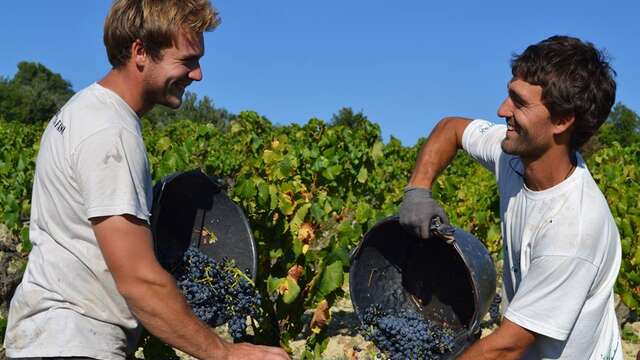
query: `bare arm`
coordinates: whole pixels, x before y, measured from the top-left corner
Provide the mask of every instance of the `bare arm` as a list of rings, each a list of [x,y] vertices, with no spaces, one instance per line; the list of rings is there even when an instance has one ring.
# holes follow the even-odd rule
[[[535,340],[535,333],[521,327],[505,318],[500,326],[493,333],[486,337],[481,339],[475,343],[460,356],[457,360],[481,360],[498,359],[502,360],[519,359],[523,356],[526,350]]]
[[[409,186],[431,188],[434,180],[446,167],[453,159],[458,149],[462,148],[462,136],[465,129],[472,120],[460,117],[448,117],[441,120],[432,131],[428,139],[422,148],[412,175],[409,181]]]
[[[92,220],[93,228],[107,265],[113,276],[119,291],[124,298],[134,314],[150,332],[168,344],[200,359],[289,359],[283,349],[245,344],[233,344],[223,341],[192,313],[186,301],[178,289],[172,276],[163,269],[156,259],[153,249],[151,233],[146,223],[130,215],[96,218]]]

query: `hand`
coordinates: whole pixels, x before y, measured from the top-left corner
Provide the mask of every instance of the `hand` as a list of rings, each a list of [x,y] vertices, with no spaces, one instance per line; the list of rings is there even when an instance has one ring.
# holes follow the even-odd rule
[[[431,219],[436,216],[440,217],[443,223],[450,223],[442,207],[432,198],[430,189],[419,187],[413,187],[409,186],[404,189],[405,194],[399,210],[399,220],[401,225],[409,232],[420,238],[425,239],[430,238],[430,229]]]
[[[227,344],[227,352],[225,357],[222,357],[226,360],[290,360],[290,358],[286,352],[282,348],[259,345],[255,345],[248,343]]]

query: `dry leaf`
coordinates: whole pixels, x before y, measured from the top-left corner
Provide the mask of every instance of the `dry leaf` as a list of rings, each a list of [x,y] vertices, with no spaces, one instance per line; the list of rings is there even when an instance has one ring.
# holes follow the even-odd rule
[[[294,264],[288,271],[288,276],[289,276],[297,282],[298,282],[299,279],[304,270],[303,267],[297,264]]]
[[[316,328],[320,329],[324,328],[327,324],[330,318],[329,305],[326,300],[322,300],[317,306],[314,312],[310,325],[310,327],[312,330]]]
[[[297,238],[305,244],[312,244],[315,239],[315,231],[313,227],[314,226],[309,223],[302,223],[299,228],[298,230],[298,234]]]

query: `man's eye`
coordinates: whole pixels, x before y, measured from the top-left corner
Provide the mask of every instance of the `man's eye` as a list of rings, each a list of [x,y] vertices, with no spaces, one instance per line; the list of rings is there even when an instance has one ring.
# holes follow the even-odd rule
[[[195,68],[199,66],[199,60],[195,59],[189,59],[184,61],[185,66],[189,67],[190,68]]]
[[[524,105],[520,100],[512,98],[512,102],[516,108],[520,108],[524,107]]]

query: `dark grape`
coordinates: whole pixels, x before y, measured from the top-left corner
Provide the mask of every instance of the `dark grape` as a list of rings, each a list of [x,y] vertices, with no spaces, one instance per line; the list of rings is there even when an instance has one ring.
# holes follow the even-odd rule
[[[259,321],[262,317],[261,306],[261,298],[247,275],[236,267],[233,261],[225,257],[222,262],[218,262],[195,248],[190,248],[185,252],[182,264],[177,277],[177,284],[197,317],[208,324],[213,325],[218,321],[228,323],[230,335],[237,340],[243,338],[246,334],[246,321],[248,317]]]
[[[404,313],[400,314],[388,311],[383,311],[378,305],[373,305],[364,311],[361,331],[365,339],[371,341],[391,360],[410,359],[431,359],[435,356],[453,351],[454,343],[453,331],[445,326],[432,322],[412,313]]]
[[[499,324],[501,315],[500,314],[500,304],[502,300],[501,295],[497,294],[496,294],[492,303],[490,307],[489,312],[491,319],[495,324]]]
[[[485,328],[489,328],[495,325],[499,325],[501,321],[500,307],[501,301],[502,303],[502,298],[500,294],[495,294],[494,298],[490,306],[489,311],[490,320],[481,322],[481,327]]]

